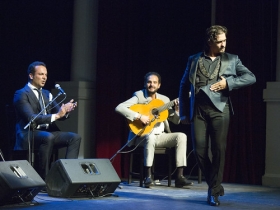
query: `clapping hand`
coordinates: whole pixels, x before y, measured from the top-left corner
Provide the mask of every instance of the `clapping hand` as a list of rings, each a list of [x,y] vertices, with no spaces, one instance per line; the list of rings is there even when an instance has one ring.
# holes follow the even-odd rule
[[[59,111],[56,115],[56,119],[62,118],[63,117],[68,113],[74,110],[75,108],[76,106],[77,108],[77,102],[73,102],[75,101],[72,99],[67,103],[66,104],[62,104],[62,106],[61,106]]]

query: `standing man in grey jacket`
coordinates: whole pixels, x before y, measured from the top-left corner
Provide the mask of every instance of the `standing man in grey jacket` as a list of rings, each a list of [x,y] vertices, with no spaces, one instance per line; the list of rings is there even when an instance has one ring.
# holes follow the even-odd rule
[[[215,25],[206,30],[205,47],[204,51],[189,57],[185,72],[181,81],[179,94],[180,106],[180,118],[182,123],[187,124],[191,124],[193,147],[198,164],[204,175],[208,186],[208,192],[207,201],[209,205],[214,206],[220,205],[219,196],[224,195],[224,189],[221,184],[223,176],[228,129],[230,118],[230,114],[233,114],[233,111],[229,95],[230,91],[251,85],[257,81],[254,74],[243,65],[237,55],[230,54],[225,52],[226,42],[227,28],[223,26]],[[212,162],[208,157],[209,136],[211,141]]]
[[[148,129],[152,124],[152,129],[147,133],[145,132],[141,134],[138,132],[134,133],[130,131],[128,140],[131,141],[127,144],[130,146],[139,144],[144,147],[144,164],[146,171],[146,176],[144,184],[145,187],[149,187],[154,184],[154,183],[151,177],[151,167],[153,163],[155,147],[175,147],[176,151],[176,156],[177,178],[175,181],[175,187],[181,187],[192,184],[183,176],[183,169],[187,164],[186,156],[187,148],[187,136],[183,133],[178,132],[176,133],[171,133],[167,119],[176,124],[180,124],[179,111],[179,104],[178,100],[174,100],[174,103],[170,102],[169,98],[157,92],[161,85],[161,76],[155,72],[148,72],[144,78],[144,85],[145,89],[136,91],[131,98],[117,106],[115,111],[127,118],[132,124],[135,123],[135,127],[144,126]],[[139,111],[132,109],[133,105],[142,104],[144,108],[148,107],[150,103],[161,101],[165,104],[170,104],[167,111],[168,115],[166,120],[154,119],[157,116],[151,116],[146,112],[142,114],[140,109]],[[171,107],[175,104],[175,110]]]

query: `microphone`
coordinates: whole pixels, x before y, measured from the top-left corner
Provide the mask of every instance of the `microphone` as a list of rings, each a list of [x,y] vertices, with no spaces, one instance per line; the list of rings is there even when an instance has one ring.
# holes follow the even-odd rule
[[[66,95],[66,94],[62,88],[61,88],[59,84],[56,84],[55,87],[57,89],[63,94]]]

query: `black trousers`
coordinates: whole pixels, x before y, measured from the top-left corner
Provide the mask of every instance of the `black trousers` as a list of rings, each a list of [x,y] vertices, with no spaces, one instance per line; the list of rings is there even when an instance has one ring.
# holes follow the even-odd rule
[[[222,113],[210,102],[206,102],[202,103],[196,102],[195,107],[194,120],[192,124],[192,137],[195,155],[200,168],[204,175],[210,191],[213,196],[219,193],[222,187],[221,183],[222,183],[225,160],[225,155],[227,139],[228,130],[230,118],[229,106],[227,103]],[[209,146],[209,136],[210,138],[211,146],[212,160],[210,160],[208,152]]]
[[[35,147],[38,148],[38,160],[34,160],[39,162],[35,165],[39,168],[35,168],[41,177],[44,179],[48,173],[49,169],[51,156],[52,154],[53,148],[57,148],[57,149],[66,147],[66,151],[65,158],[68,159],[74,159],[78,158],[79,151],[81,139],[80,135],[75,133],[70,132],[54,131],[53,132],[46,130],[35,130],[34,133],[34,139]]]

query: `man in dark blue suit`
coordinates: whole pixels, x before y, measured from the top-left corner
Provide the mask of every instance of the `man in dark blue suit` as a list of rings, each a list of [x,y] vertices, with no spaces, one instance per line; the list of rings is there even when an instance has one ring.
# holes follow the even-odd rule
[[[64,104],[60,107],[55,101],[48,106],[45,112],[41,114],[34,120],[33,125],[35,127],[34,132],[34,144],[38,151],[38,167],[36,170],[44,180],[49,170],[50,159],[53,148],[60,148],[67,147],[65,158],[78,158],[81,138],[78,134],[70,132],[61,132],[54,122],[57,120],[63,120],[67,118],[69,112],[73,111],[77,105],[72,98],[67,104]],[[35,61],[28,66],[28,83],[21,89],[15,92],[13,101],[16,113],[16,143],[14,149],[17,150],[26,150],[30,147],[29,142],[33,136],[29,128],[25,129],[23,128],[54,98],[48,90],[42,89],[47,81],[47,69],[45,63],[39,61]],[[42,95],[42,102],[40,105],[40,95]]]
[[[191,123],[193,145],[196,158],[200,168],[205,176],[206,181],[208,185],[208,192],[207,201],[210,205],[215,206],[220,205],[219,196],[224,195],[224,189],[221,184],[223,176],[225,157],[226,145],[230,115],[233,111],[229,95],[230,91],[251,85],[256,82],[255,75],[243,65],[237,55],[230,54],[225,52],[227,31],[226,27],[215,25],[206,30],[205,48],[204,51],[189,57],[185,72],[181,81],[179,94],[180,110],[180,116],[181,122],[187,124]],[[209,136],[211,141],[212,160],[210,160],[208,153]]]

